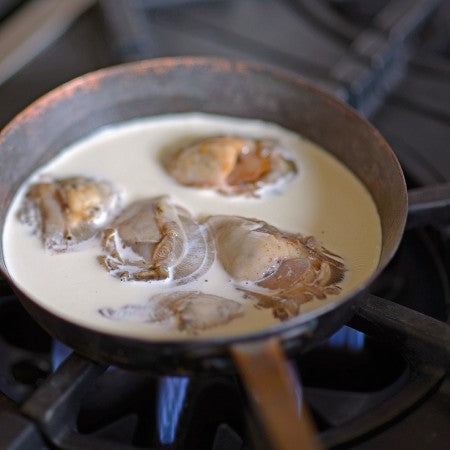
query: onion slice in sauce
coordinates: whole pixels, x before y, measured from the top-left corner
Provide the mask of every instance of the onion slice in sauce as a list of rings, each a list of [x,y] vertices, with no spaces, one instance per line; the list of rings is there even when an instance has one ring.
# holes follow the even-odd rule
[[[346,268],[342,259],[325,248],[313,236],[283,232],[263,221],[236,216],[212,216],[206,220],[216,244],[218,257],[225,270],[233,279],[237,287],[250,297],[258,300],[258,307],[271,308],[275,317],[284,320],[299,314],[301,304],[316,299],[324,299],[329,295],[338,294],[340,290],[339,284],[344,278]]]
[[[19,212],[19,219],[32,227],[34,232],[40,235],[45,248],[57,252],[62,252],[74,249],[79,245],[95,236],[99,231],[111,218],[120,203],[120,193],[110,182],[78,176],[44,181],[30,185],[26,194],[25,199]]]
[[[249,195],[258,196],[264,187],[273,187],[290,179],[297,171],[296,165],[289,155],[287,150],[282,148],[276,141],[267,139],[253,139],[234,136],[216,136],[206,138],[183,147],[173,154],[166,163],[166,168],[170,175],[180,184],[200,188],[208,188],[213,189],[224,195]]]
[[[158,294],[144,304],[134,304],[126,305],[117,309],[111,308],[102,308],[98,312],[105,317],[113,320],[137,323],[171,323],[176,329],[192,334],[217,326],[226,324],[243,314],[244,307],[239,303],[233,300],[197,291],[181,291],[177,292]]]
[[[185,284],[196,279],[207,271],[211,265],[215,256],[214,247],[208,233],[207,227],[196,222],[188,211],[175,203],[167,196],[163,196],[134,202],[117,216],[111,225],[103,231],[102,245],[106,254],[99,257],[99,261],[113,276],[126,280],[144,281],[161,280],[172,280],[178,284]]]

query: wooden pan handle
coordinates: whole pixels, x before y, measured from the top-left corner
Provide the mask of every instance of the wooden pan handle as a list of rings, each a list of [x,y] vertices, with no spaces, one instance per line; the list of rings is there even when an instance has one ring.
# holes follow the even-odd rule
[[[313,423],[304,404],[300,399],[300,386],[284,355],[279,338],[271,338],[262,341],[233,345],[230,350],[256,413],[262,424],[273,449],[278,450],[317,450],[321,448]]]

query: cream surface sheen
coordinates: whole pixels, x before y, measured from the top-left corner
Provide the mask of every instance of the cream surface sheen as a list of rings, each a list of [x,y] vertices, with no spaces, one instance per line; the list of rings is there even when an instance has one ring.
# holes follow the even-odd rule
[[[135,200],[167,194],[194,215],[229,214],[260,219],[284,231],[313,235],[329,250],[341,256],[348,268],[339,296],[330,296],[325,300],[314,300],[301,306],[303,312],[322,307],[353,290],[370,277],[379,262],[381,246],[381,227],[375,204],[363,184],[337,159],[315,144],[290,131],[271,123],[193,113],[146,118],[105,128],[65,149],[55,158],[32,175],[17,194],[7,215],[3,239],[7,269],[17,284],[37,303],[58,316],[81,325],[119,335],[153,339],[177,339],[188,337],[184,332],[176,331],[164,324],[132,323],[114,321],[99,315],[98,310],[105,307],[117,308],[129,304],[145,304],[152,295],[166,291],[197,290],[236,300],[245,305],[245,314],[228,323],[199,333],[196,338],[249,332],[279,323],[270,309],[257,309],[251,300],[246,299],[236,290],[217,259],[207,273],[198,280],[187,285],[175,287],[166,281],[143,282],[137,281],[124,282],[110,275],[96,260],[102,252],[99,239],[89,242],[83,250],[60,254],[46,253],[40,239],[18,220],[17,213],[28,185],[43,176],[62,177],[77,175],[108,179],[122,189],[124,206]],[[254,138],[272,138],[291,151],[298,169],[296,177],[259,198],[223,196],[215,192],[177,185],[160,163],[166,150],[186,141],[213,135],[235,135]]]

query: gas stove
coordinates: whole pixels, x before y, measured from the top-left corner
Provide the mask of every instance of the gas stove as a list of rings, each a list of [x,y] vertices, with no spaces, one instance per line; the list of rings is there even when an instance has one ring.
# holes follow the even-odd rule
[[[14,48],[16,65],[8,65],[0,43],[0,72],[1,126],[39,95],[76,76],[110,64],[150,57],[182,55],[210,55],[256,61],[297,74],[347,102],[377,126],[399,158],[411,189],[436,184],[436,190],[449,194],[442,202],[450,203],[450,155],[447,148],[450,141],[450,3],[436,0],[315,0],[215,0],[207,1],[159,0],[73,1],[70,8],[56,11],[56,1],[7,1],[0,11],[0,37],[12,22],[25,19],[40,5],[52,12],[29,32],[42,41],[28,57]],[[127,449],[133,448],[170,449],[265,449],[268,444],[262,439],[239,379],[233,376],[213,376],[165,377],[100,366],[85,359],[55,340],[32,321],[4,281],[0,283],[0,448]],[[324,447],[368,450],[381,448],[428,449],[445,448],[450,439],[450,379],[447,375],[450,343],[443,340],[437,348],[418,335],[408,315],[399,315],[397,303],[439,320],[433,333],[437,336],[449,317],[449,289],[450,223],[444,209],[437,218],[424,211],[405,235],[396,257],[378,280],[359,315],[320,346],[293,358],[291,363],[300,376],[305,397]],[[394,336],[385,325],[389,320],[398,322]],[[410,197],[423,195],[420,190],[410,191]],[[432,347],[437,353],[427,356]]]

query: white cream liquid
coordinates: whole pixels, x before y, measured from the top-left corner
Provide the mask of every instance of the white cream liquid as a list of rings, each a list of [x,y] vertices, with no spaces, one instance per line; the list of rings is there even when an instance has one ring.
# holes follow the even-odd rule
[[[207,273],[196,282],[172,289],[166,282],[123,282],[111,276],[97,261],[96,257],[103,253],[98,239],[81,251],[59,254],[45,253],[40,239],[17,220],[17,214],[28,184],[36,181],[43,175],[62,177],[78,175],[108,179],[124,190],[124,205],[135,200],[168,194],[194,215],[231,214],[260,219],[285,231],[314,235],[329,250],[343,257],[348,270],[341,285],[342,291],[339,297],[348,293],[370,277],[378,264],[381,247],[381,227],[375,204],[362,183],[342,164],[324,150],[294,133],[270,123],[192,113],[148,118],[106,128],[72,145],[33,175],[17,194],[8,212],[3,237],[6,266],[13,279],[35,302],[58,316],[81,325],[119,335],[153,339],[184,338],[185,334],[161,324],[131,323],[110,320],[99,314],[97,309],[105,307],[117,308],[129,304],[145,304],[153,294],[166,290],[199,290],[236,300],[245,305],[245,314],[225,325],[212,328],[198,334],[197,338],[248,332],[279,323],[269,310],[256,309],[251,301],[243,299],[217,261]],[[282,146],[291,150],[299,171],[296,177],[281,187],[278,192],[268,194],[262,198],[226,197],[213,192],[177,185],[165,171],[160,162],[164,150],[188,139],[228,134],[257,138],[277,139]],[[303,312],[322,307],[338,298],[331,296],[324,300],[315,300],[302,306]]]

